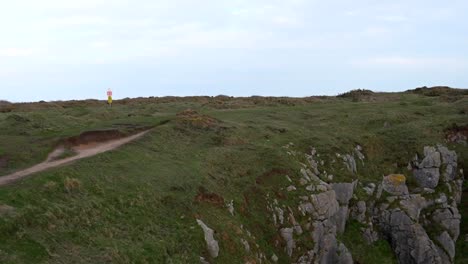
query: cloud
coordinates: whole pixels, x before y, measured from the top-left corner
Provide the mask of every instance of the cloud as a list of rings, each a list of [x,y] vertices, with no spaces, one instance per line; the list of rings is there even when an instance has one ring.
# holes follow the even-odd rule
[[[32,49],[24,48],[7,48],[5,49],[0,49],[0,57],[27,57],[32,55],[33,54],[33,50]]]

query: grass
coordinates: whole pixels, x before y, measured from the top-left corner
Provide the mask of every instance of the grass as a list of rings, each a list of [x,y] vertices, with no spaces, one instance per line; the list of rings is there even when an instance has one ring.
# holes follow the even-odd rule
[[[15,206],[16,216],[0,218],[0,263],[196,263],[201,255],[214,263],[242,263],[255,259],[255,253],[262,252],[269,258],[275,253],[283,263],[289,261],[281,245],[277,246],[278,233],[266,208],[267,194],[286,203],[295,196],[280,189],[288,185],[285,175],[299,176],[298,160],[286,155],[283,146],[292,142],[294,151],[306,154],[314,146],[325,162],[324,168],[339,181],[361,180],[365,182],[380,181],[383,174],[404,174],[408,179],[407,162],[426,145],[444,143],[444,130],[453,124],[466,125],[468,98],[463,98],[455,102],[446,102],[435,97],[410,93],[380,94],[375,93],[372,100],[354,100],[343,98],[239,98],[221,97],[153,98],[116,101],[111,109],[100,101],[66,102],[8,105],[10,112],[0,113],[0,157],[8,157],[8,164],[0,170],[0,176],[43,161],[60,140],[91,130],[110,129],[126,130],[129,126],[158,126],[142,138],[116,150],[37,174],[13,185],[0,187],[0,203]],[[342,240],[360,263],[394,263],[394,258],[383,240],[370,247],[357,240],[358,227],[351,223]],[[363,165],[358,161],[358,174],[350,174],[340,162],[332,163],[337,154],[352,153],[356,144],[360,144],[366,157]],[[196,217],[216,231],[215,238],[220,241],[220,256],[214,261],[210,259]],[[219,195],[226,201],[234,200],[235,215],[231,216],[224,206],[195,200],[200,187]],[[449,144],[449,148],[456,149],[461,163],[467,164],[467,149],[461,145]],[[175,114],[190,108],[200,113],[187,122]],[[251,253],[245,252],[240,238],[250,241]],[[304,247],[310,247],[305,236],[297,242]],[[457,258],[466,259],[466,253],[457,250]],[[466,231],[465,220],[462,229]]]

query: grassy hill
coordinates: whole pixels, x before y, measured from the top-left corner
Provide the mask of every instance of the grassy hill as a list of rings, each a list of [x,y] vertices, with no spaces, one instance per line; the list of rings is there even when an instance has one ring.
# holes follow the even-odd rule
[[[350,182],[357,179],[364,183],[381,180],[382,176],[394,173],[408,174],[406,166],[416,153],[421,153],[424,146],[442,143],[457,151],[460,165],[467,171],[468,153],[466,145],[445,141],[453,128],[466,128],[468,124],[468,97],[466,91],[453,93],[448,97],[425,92],[375,93],[363,90],[363,96],[358,92],[337,97],[281,98],[258,97],[234,98],[225,96],[211,97],[187,97],[143,98],[116,100],[111,109],[102,101],[47,102],[0,105],[0,175],[4,175],[40,162],[63,140],[93,130],[113,129],[128,133],[143,127],[154,127],[144,137],[116,150],[37,174],[12,185],[0,187],[0,205],[12,206],[15,212],[0,217],[0,263],[198,263],[201,255],[214,263],[244,263],[255,260],[255,254],[262,251],[269,259],[274,253],[282,264],[288,259],[279,241],[276,229],[271,226],[271,215],[266,211],[268,197],[285,200],[292,195],[280,187],[288,183],[285,175],[299,174],[302,160],[287,154],[285,149],[305,154],[314,146],[325,160],[330,160],[338,153],[348,153],[358,144],[362,146],[367,166],[359,166],[358,174],[352,174],[326,161],[324,165],[336,181]],[[361,263],[396,262],[386,240],[370,246],[356,242],[356,227],[350,226],[341,239],[349,245],[355,261]],[[201,219],[214,230],[220,247],[219,257],[214,260],[209,258],[202,231],[194,219]],[[456,257],[460,263],[468,259],[464,235],[468,234],[466,194],[464,200],[462,228]],[[239,238],[247,239],[252,249],[247,253]],[[226,204],[232,200],[235,210],[233,217],[227,209]],[[303,238],[299,246],[307,247],[307,239]]]

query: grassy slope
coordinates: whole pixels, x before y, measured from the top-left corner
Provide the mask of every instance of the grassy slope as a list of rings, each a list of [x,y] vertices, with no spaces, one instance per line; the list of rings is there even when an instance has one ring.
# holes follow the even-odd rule
[[[453,123],[466,124],[467,98],[451,103],[442,102],[436,97],[425,97],[412,94],[381,95],[376,102],[352,102],[348,100],[326,99],[292,105],[283,103],[241,101],[235,106],[250,105],[245,108],[219,108],[210,101],[185,100],[155,104],[150,100],[107,108],[103,106],[79,106],[0,114],[0,155],[7,155],[11,161],[8,168],[0,170],[0,175],[31,165],[43,159],[59,138],[75,135],[87,130],[115,127],[124,124],[154,125],[164,120],[172,120],[166,124],[158,127],[141,139],[114,151],[35,175],[15,185],[0,188],[0,204],[7,204],[18,208],[16,217],[0,219],[0,263],[49,262],[53,263],[126,262],[152,263],[156,262],[195,263],[200,255],[207,256],[202,233],[194,219],[200,218],[217,232],[216,237],[220,242],[221,252],[217,263],[238,263],[251,259],[253,255],[246,254],[238,237],[244,237],[254,246],[254,240],[268,257],[274,252],[281,258],[285,257],[283,251],[272,243],[277,235],[266,212],[265,194],[278,193],[278,186],[287,184],[283,175],[268,178],[259,185],[255,180],[275,169],[298,173],[298,163],[286,155],[282,146],[293,141],[295,150],[306,153],[312,145],[323,155],[332,157],[336,153],[349,153],[356,144],[361,144],[368,159],[357,175],[353,176],[329,164],[329,169],[339,180],[350,181],[356,177],[364,181],[380,179],[383,174],[399,172],[407,173],[404,169],[408,160],[425,145],[433,145],[444,140],[442,130]],[[174,115],[188,107],[221,120],[220,124],[208,129],[195,128],[181,124]],[[394,260],[385,244],[378,244],[365,256],[365,247],[349,246],[359,263],[370,263],[374,259]],[[210,192],[221,194],[225,200],[234,200],[236,214],[233,218],[225,208],[211,203],[193,201],[201,185]],[[354,243],[356,230],[352,225],[342,238],[345,243]],[[459,145],[451,145],[460,155],[460,159],[467,165],[467,149]],[[249,238],[238,228],[241,224],[257,238]],[[13,114],[26,118],[30,121],[7,118]],[[383,128],[386,121],[390,127]]]

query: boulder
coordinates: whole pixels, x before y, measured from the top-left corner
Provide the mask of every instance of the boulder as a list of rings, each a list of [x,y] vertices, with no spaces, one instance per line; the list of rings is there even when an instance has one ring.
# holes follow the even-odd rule
[[[416,181],[420,187],[433,189],[438,185],[440,176],[439,168],[420,168],[422,169],[417,169],[413,170],[413,176],[415,177]]]

